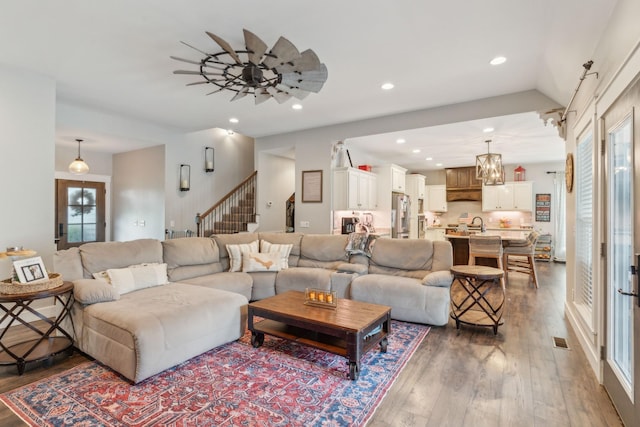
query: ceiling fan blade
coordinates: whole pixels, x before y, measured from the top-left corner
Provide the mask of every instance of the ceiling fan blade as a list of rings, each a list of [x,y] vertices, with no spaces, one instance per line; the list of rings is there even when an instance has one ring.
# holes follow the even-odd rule
[[[263,64],[269,68],[275,68],[300,57],[300,53],[294,45],[290,41],[283,37],[280,37],[269,53],[276,57],[268,56],[263,60]]]
[[[242,98],[248,94],[250,89],[249,87],[245,87],[234,95],[234,97],[230,100],[233,101],[234,101]]]
[[[316,70],[321,67],[321,63],[317,55],[310,48],[301,53],[300,57],[284,64],[274,67],[280,73],[285,73],[297,71],[299,72]]]
[[[298,99],[301,100],[305,99],[309,94],[310,92],[297,88],[289,87],[281,84],[276,86],[278,89],[289,94]]]
[[[245,29],[242,31],[244,32],[245,46],[248,52],[248,60],[255,65],[259,64],[267,49],[267,44],[257,36],[253,33]]]
[[[205,33],[211,38],[225,51],[239,64],[242,64],[242,62],[236,53],[234,49],[230,46],[228,42],[212,33],[208,32]]]
[[[261,104],[271,98],[271,95],[267,92],[263,90],[254,93],[255,103],[255,105]]]
[[[299,73],[297,72],[282,74],[281,83],[293,88],[298,88],[306,91],[319,92],[328,77],[328,72],[325,65],[321,64],[320,70],[307,71]]]
[[[184,62],[197,65],[202,65],[202,62],[188,59],[180,58],[181,57],[170,56],[170,58],[175,60]]]
[[[291,95],[287,93],[270,86],[266,89],[269,94],[271,94],[274,99],[280,104],[285,102],[286,101],[291,98]]]
[[[217,72],[205,72],[186,70],[176,70],[172,73],[174,74],[185,75],[216,75],[220,76],[224,74]]]
[[[181,41],[180,43],[184,44],[185,45],[190,48],[195,50],[206,56],[210,56],[210,54],[199,49],[185,42]]]

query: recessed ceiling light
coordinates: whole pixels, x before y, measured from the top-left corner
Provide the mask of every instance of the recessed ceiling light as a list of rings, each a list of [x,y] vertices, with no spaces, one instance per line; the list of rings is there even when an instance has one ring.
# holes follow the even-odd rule
[[[415,153],[419,153],[422,151],[419,149],[413,149],[412,152]]]
[[[435,165],[439,167],[443,165],[442,163],[436,163]]]
[[[494,58],[490,61],[491,66],[492,65],[499,65],[505,63],[507,59],[503,56],[498,56]]]
[[[427,161],[431,161],[434,159],[432,157],[428,157],[424,159]]]
[[[233,117],[229,119],[230,124],[231,123],[234,123],[235,124],[239,122],[239,120],[237,118]]]
[[[405,139],[401,138],[400,138],[396,140],[396,143],[399,144],[403,144],[407,141]]]
[[[389,90],[394,88],[394,84],[389,82],[382,84],[381,88],[384,90]]]
[[[489,133],[494,131],[494,128],[492,127],[487,127],[483,129],[484,134],[485,133]]]
[[[300,104],[293,104],[291,108],[295,110],[300,110],[304,107]]]

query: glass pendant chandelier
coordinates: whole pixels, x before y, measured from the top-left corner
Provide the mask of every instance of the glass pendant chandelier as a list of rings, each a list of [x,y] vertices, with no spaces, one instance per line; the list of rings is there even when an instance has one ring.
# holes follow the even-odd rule
[[[491,153],[490,150],[490,146],[491,140],[486,140],[487,146],[487,154],[476,155],[476,178],[482,180],[484,185],[490,186],[491,185],[503,185],[505,182],[505,176],[502,161],[501,154]]]
[[[76,159],[70,164],[68,168],[69,172],[75,175],[83,175],[89,173],[89,167],[87,163],[81,158],[80,151],[80,143],[84,140],[80,139],[75,139],[78,143],[78,155]]]

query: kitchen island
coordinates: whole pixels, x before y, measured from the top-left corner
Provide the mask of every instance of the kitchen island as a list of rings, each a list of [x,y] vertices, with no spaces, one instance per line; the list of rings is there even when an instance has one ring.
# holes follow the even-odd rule
[[[469,252],[469,234],[484,236],[493,236],[498,235],[502,238],[503,246],[507,245],[511,242],[525,242],[530,230],[525,230],[521,229],[513,230],[502,229],[500,230],[491,230],[477,233],[472,231],[467,233],[461,232],[454,234],[449,233],[445,235],[446,239],[452,244],[453,250],[453,265],[464,265],[468,264]],[[487,258],[477,258],[477,264],[486,266],[497,267],[497,263],[495,259]]]

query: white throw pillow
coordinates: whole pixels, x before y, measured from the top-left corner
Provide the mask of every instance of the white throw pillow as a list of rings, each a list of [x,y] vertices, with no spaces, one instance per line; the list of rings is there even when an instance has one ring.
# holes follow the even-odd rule
[[[280,271],[281,267],[281,257],[279,253],[268,253],[246,252],[243,255],[243,266],[242,271],[246,272]]]
[[[288,262],[289,256],[293,246],[292,244],[274,244],[269,242],[265,240],[261,240],[261,253],[275,253],[280,255],[280,268],[285,269],[289,268]]]
[[[245,252],[259,252],[258,246],[259,242],[256,240],[252,242],[247,244],[227,244],[226,248],[228,252],[230,260],[230,272],[238,272],[242,270],[242,254]]]
[[[152,264],[144,266],[137,266],[119,269],[108,269],[107,273],[112,285],[118,292],[121,295],[137,290],[155,286],[163,285],[168,283],[167,270],[167,263],[161,264]]]

